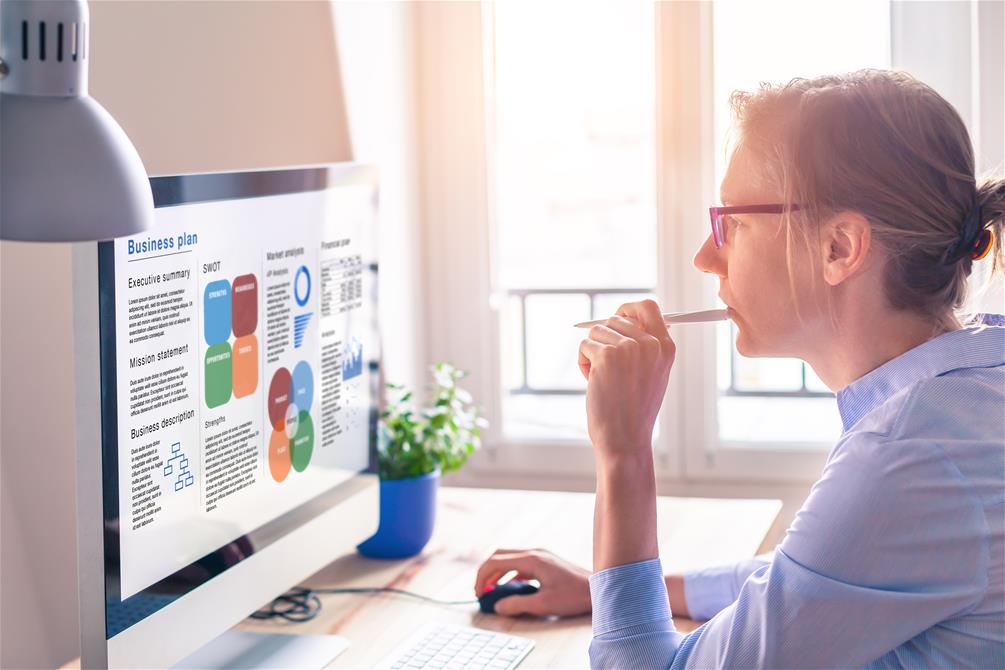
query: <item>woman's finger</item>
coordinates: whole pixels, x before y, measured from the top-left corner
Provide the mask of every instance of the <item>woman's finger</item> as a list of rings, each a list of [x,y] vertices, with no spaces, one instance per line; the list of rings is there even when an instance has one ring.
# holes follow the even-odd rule
[[[625,340],[627,336],[610,326],[603,324],[599,324],[590,328],[588,332],[588,339],[605,344],[616,345]]]
[[[579,348],[578,361],[579,368],[586,379],[589,380],[589,373],[593,365],[593,362],[603,355],[604,351],[609,348],[613,348],[614,344],[605,344],[597,341],[591,338],[587,338],[582,341]]]
[[[662,343],[670,342],[670,335],[659,308],[656,302],[652,300],[646,300],[639,302],[627,303],[618,308],[617,315],[630,318],[640,324],[645,331],[654,336]]]
[[[516,595],[504,598],[496,602],[495,607],[495,613],[505,616],[517,616],[523,614],[528,614],[538,616],[544,616],[551,613],[547,610],[547,603],[548,595],[542,591],[528,595]]]
[[[507,573],[514,570],[529,575],[536,575],[541,562],[538,557],[528,554],[515,554],[503,557],[493,557],[484,562],[480,567],[476,575],[475,588],[476,595],[480,597],[486,588]]]
[[[607,328],[614,331],[623,336],[639,341],[654,337],[644,329],[636,322],[625,316],[617,315],[609,318],[605,324]]]

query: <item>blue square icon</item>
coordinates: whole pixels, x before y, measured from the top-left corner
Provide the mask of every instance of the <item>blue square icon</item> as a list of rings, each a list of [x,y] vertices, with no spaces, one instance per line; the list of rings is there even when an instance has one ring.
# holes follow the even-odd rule
[[[226,280],[218,280],[207,284],[204,294],[204,334],[206,342],[210,346],[228,341],[231,331],[231,320],[232,308],[230,283]]]

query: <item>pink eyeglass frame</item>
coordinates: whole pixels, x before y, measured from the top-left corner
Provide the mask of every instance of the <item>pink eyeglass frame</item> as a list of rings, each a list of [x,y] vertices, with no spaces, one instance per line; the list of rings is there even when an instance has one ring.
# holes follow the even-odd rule
[[[754,204],[752,205],[722,206],[714,206],[709,209],[713,240],[717,249],[721,249],[725,242],[725,232],[722,225],[722,216],[732,214],[757,214],[766,213],[779,214],[800,209],[798,204],[789,205],[779,204]]]

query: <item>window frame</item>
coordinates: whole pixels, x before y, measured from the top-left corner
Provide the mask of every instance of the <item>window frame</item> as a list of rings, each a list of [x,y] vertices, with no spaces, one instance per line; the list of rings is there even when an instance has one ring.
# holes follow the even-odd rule
[[[669,164],[684,166],[680,171],[671,171],[665,191],[667,201],[677,204],[667,212],[665,225],[679,233],[682,249],[697,250],[709,235],[705,213],[709,202],[718,202],[715,168],[713,37],[713,8],[711,3],[667,3],[661,6],[662,14],[660,42],[667,48],[662,61],[683,65],[669,70],[663,84],[669,98],[664,114],[668,125],[669,144],[663,150]],[[716,335],[705,328],[681,328],[674,334],[680,352],[688,352],[675,362],[675,372],[682,383],[677,410],[682,418],[681,458],[683,475],[688,479],[807,483],[817,480],[830,449],[826,444],[791,444],[777,447],[759,443],[719,441],[717,421],[718,387],[716,373]],[[689,265],[677,262],[678,275],[672,279],[682,290],[685,309],[715,303],[715,285]]]

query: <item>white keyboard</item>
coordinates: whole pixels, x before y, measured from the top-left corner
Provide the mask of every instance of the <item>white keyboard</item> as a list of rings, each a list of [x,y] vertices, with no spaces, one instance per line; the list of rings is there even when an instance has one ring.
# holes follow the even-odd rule
[[[395,670],[411,670],[419,668],[435,670],[510,670],[516,667],[534,646],[533,640],[470,627],[446,624],[426,624],[418,629],[416,633],[380,662],[377,667]]]

